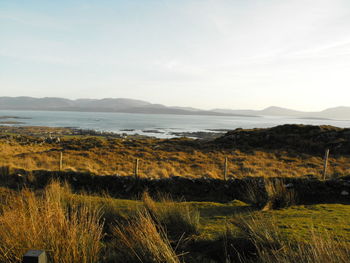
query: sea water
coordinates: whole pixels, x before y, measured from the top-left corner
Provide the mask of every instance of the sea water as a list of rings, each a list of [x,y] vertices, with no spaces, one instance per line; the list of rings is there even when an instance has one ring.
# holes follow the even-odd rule
[[[259,117],[229,116],[209,116],[187,115],[155,114],[114,113],[94,112],[45,111],[28,111],[0,110],[0,116],[15,116],[24,119],[0,119],[0,124],[7,121],[14,121],[21,122],[21,124],[11,124],[17,126],[38,126],[61,127],[70,127],[120,133],[148,135],[162,138],[177,137],[172,134],[174,132],[196,132],[200,131],[209,132],[214,132],[219,129],[254,128],[265,128],[285,124],[301,124],[324,125],[331,125],[339,127],[350,127],[350,121],[318,119],[301,119],[290,117],[263,116]]]

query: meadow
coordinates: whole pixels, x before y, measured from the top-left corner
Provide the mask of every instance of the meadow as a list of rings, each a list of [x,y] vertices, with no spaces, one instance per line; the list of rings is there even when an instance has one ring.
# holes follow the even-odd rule
[[[2,136],[0,140],[0,166],[8,166],[30,170],[36,170],[40,169],[53,171],[59,169],[60,154],[63,153],[63,162],[62,169],[104,175],[118,174],[124,176],[134,174],[135,159],[139,159],[139,173],[140,177],[163,178],[178,176],[193,178],[205,177],[212,178],[223,178],[225,157],[228,161],[227,172],[228,178],[241,178],[247,176],[278,177],[294,177],[309,176],[318,177],[322,175],[323,167],[323,153],[311,154],[292,151],[287,147],[280,149],[274,149],[254,148],[242,149],[215,147],[199,140],[185,138],[169,139],[141,138],[117,138],[106,136],[72,135],[74,134],[61,135],[68,130],[38,128],[23,128],[10,131],[12,133],[2,131]],[[350,174],[350,156],[331,151],[330,155],[328,173],[330,177],[346,176]],[[60,142],[48,141],[49,132],[53,137],[60,138]]]
[[[43,249],[47,251],[52,262],[90,263],[95,262],[145,262],[149,263],[174,262],[198,263],[232,262],[287,262],[350,262],[350,230],[348,193],[342,189],[348,189],[349,155],[331,153],[327,173],[327,181],[321,180],[324,162],[322,154],[306,153],[288,149],[222,147],[209,141],[183,138],[172,139],[138,138],[116,138],[112,136],[77,135],[58,129],[50,130],[51,135],[61,140],[49,139],[45,128],[31,128],[30,132],[3,131],[0,137],[0,166],[5,168],[0,169],[1,184],[0,191],[0,262],[20,262],[23,255],[28,249]],[[225,157],[228,161],[227,174],[231,184],[235,183],[234,179],[254,177],[238,200],[234,199],[221,202],[214,200],[191,201],[168,193],[155,194],[143,189],[141,193],[125,199],[116,198],[114,193],[86,191],[82,188],[73,187],[63,180],[49,180],[48,184],[39,187],[33,178],[37,170],[42,170],[39,177],[51,174],[73,174],[73,183],[80,184],[79,172],[84,172],[86,176],[119,175],[115,178],[125,177],[134,178],[135,160],[139,160],[139,178],[202,178],[223,179]],[[307,182],[320,186],[319,191],[325,191],[327,186],[338,185],[330,195],[337,194],[341,199],[301,202],[283,178],[304,178],[300,183]],[[259,206],[261,197],[256,190],[262,186],[270,205]],[[311,189],[295,185],[295,190]],[[257,184],[260,178],[264,178],[263,186]],[[60,173],[60,157],[62,152],[63,160]]]
[[[21,256],[29,249],[44,249],[49,252],[52,262],[349,262],[350,232],[348,217],[350,206],[341,204],[324,204],[301,206],[293,206],[277,210],[261,211],[240,201],[233,201],[228,203],[176,201],[168,197],[161,197],[155,201],[146,193],[138,200],[115,199],[108,196],[96,196],[72,192],[67,184],[52,182],[42,191],[34,192],[28,189],[17,191],[11,191],[5,188],[1,189],[0,241],[0,262],[21,262]]]

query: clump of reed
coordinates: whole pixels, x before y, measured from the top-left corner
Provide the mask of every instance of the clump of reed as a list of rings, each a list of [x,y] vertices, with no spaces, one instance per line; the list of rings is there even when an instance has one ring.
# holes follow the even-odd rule
[[[286,184],[283,179],[273,178],[268,178],[270,179],[265,179],[265,187],[268,197],[268,201],[266,207],[265,205],[265,209],[269,209],[270,208],[275,209],[287,207],[294,205],[297,203],[297,197],[296,193],[293,188],[288,188]]]
[[[53,182],[46,187],[42,194],[38,195],[27,189],[21,191],[7,196],[6,205],[1,205],[0,210],[0,262],[21,262],[23,254],[30,249],[42,249],[48,251],[52,262],[55,263],[78,263],[97,262],[102,245],[101,241],[103,236],[102,230],[103,225],[99,211],[87,205],[81,205],[77,206],[69,204],[69,200],[72,195],[67,185],[63,186],[57,182]]]
[[[181,257],[185,254],[183,251],[184,244],[194,235],[199,233],[199,212],[185,204],[178,203],[168,198],[162,197],[159,202],[154,201],[146,191],[142,197],[142,202],[143,206],[138,208],[137,212],[127,219],[119,220],[113,224],[111,233],[113,241],[112,248],[109,249],[109,262],[136,262],[155,263],[168,262],[172,263],[181,262]]]
[[[149,213],[145,211],[139,211],[136,217],[123,224],[118,224],[113,227],[113,235],[115,239],[115,249],[112,262],[121,263],[133,263],[137,262],[148,263],[161,263],[165,262],[170,263],[180,263],[180,260],[175,251],[172,247],[165,231],[162,227],[156,224]]]
[[[242,190],[242,197],[241,195],[242,200],[254,206],[255,207],[261,208],[265,206],[267,202],[268,196],[268,195],[265,188],[265,183],[264,178],[258,178],[260,179],[254,178],[247,178],[245,182],[244,188]]]
[[[247,202],[258,208],[265,210],[282,208],[297,204],[297,196],[294,189],[287,187],[283,179],[275,178],[251,178],[246,181],[245,188],[242,192],[243,192],[242,198]]]
[[[176,202],[170,198],[165,196],[160,197],[160,202],[155,202],[146,191],[142,197],[143,204],[147,211],[156,223],[161,226],[164,227],[169,237],[173,242],[177,242],[181,239],[191,238],[190,237],[199,233],[200,219],[200,214],[198,210],[190,207],[184,203]]]

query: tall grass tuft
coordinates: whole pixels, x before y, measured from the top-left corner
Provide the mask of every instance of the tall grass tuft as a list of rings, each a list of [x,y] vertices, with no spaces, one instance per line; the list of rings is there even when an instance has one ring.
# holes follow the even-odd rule
[[[151,198],[147,192],[145,192],[142,197],[143,204],[148,212],[156,223],[164,228],[169,237],[173,242],[177,242],[181,239],[188,238],[199,233],[199,226],[200,214],[198,210],[190,207],[190,206],[183,203],[175,202],[169,198],[161,197],[160,202],[156,202]]]
[[[179,263],[180,261],[172,247],[163,228],[156,225],[150,215],[147,211],[139,211],[138,216],[131,220],[126,224],[119,224],[113,228],[113,234],[116,239],[116,253],[113,262],[124,263],[134,263],[138,262],[147,263]]]
[[[250,219],[241,217],[235,219],[233,223],[236,230],[236,235],[244,239],[254,245],[255,257],[241,257],[239,262],[248,263],[297,263],[301,262],[306,263],[341,263],[350,262],[350,244],[331,236],[327,231],[323,230],[317,232],[310,227],[310,240],[303,241],[287,238],[281,233],[273,219],[269,219],[263,216],[251,215]],[[231,247],[230,249],[234,249],[236,254],[236,249]]]
[[[28,189],[23,190],[19,193],[8,196],[7,205],[1,206],[0,225],[0,262],[7,262],[11,263],[20,262],[24,253],[30,249],[43,249],[49,252],[52,263],[89,263],[98,261],[101,247],[102,233],[102,225],[99,211],[86,205],[75,206],[66,203],[71,194],[68,186],[62,186],[57,182],[52,182],[45,190],[41,196],[37,196]]]
[[[308,263],[343,263],[350,262],[350,249],[349,245],[344,242],[339,241],[335,240],[329,236],[328,237],[322,236],[318,233],[311,231],[311,235],[312,239],[310,243],[289,243],[285,244],[285,248],[279,251],[273,250],[267,250],[266,248],[262,248],[258,250],[258,254],[260,258],[261,263],[277,262],[288,263],[295,263],[299,262]]]
[[[288,207],[292,205],[295,205],[297,201],[297,196],[294,190],[295,189],[289,189],[287,188],[283,179],[279,179],[275,178],[275,179],[270,178],[265,180],[265,185],[266,191],[268,195],[268,202],[265,208],[266,209],[272,208],[273,209]]]
[[[243,193],[242,197],[246,202],[251,204],[256,207],[265,210],[282,208],[290,206],[296,204],[297,198],[295,191],[286,187],[283,179],[273,178],[253,178],[253,179],[247,180],[245,185],[245,189],[243,189]]]
[[[257,248],[265,248],[271,250],[280,250],[283,246],[283,238],[280,231],[277,226],[272,219],[268,219],[259,214],[253,214],[248,217],[244,217],[240,216],[235,217],[232,223],[236,230],[236,235],[243,238],[247,239],[254,243]]]
[[[262,208],[266,205],[268,198],[268,194],[266,191],[264,178],[258,178],[260,179],[254,178],[248,178],[244,181],[245,183],[244,187],[242,190],[242,200],[248,203],[253,205],[253,206],[258,208]]]

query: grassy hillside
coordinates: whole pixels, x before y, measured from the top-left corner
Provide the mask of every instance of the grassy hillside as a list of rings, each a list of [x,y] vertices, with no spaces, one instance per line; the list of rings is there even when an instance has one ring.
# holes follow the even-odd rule
[[[30,132],[18,127],[20,134],[11,132],[3,132],[0,136],[0,165],[5,166],[7,165],[28,170],[42,169],[49,170],[59,170],[59,160],[60,152],[63,152],[63,169],[68,170],[105,174],[132,175],[136,157],[140,160],[139,171],[141,177],[161,178],[175,176],[222,178],[225,158],[228,157],[228,177],[262,176],[267,177],[282,176],[280,177],[320,176],[323,168],[323,149],[333,145],[318,140],[308,141],[303,134],[293,131],[291,139],[287,140],[288,134],[277,138],[276,134],[283,133],[272,130],[268,141],[258,139],[269,134],[268,130],[230,132],[221,138],[213,141],[196,140],[183,138],[171,140],[146,138],[142,139],[128,138],[115,138],[110,136],[62,135],[63,131],[48,128],[45,135],[45,128],[31,128]],[[344,132],[343,128],[337,132],[331,128],[331,132],[338,142],[338,149],[331,148],[328,175],[332,177],[346,176],[350,174],[350,155],[341,153],[349,141],[341,137]],[[320,144],[318,152],[297,151],[296,143],[307,149],[312,149],[316,145]],[[49,132],[53,132],[53,137],[60,137],[60,142],[53,141],[47,139]],[[322,128],[320,134],[325,138],[328,130]],[[234,144],[231,137],[241,135]],[[311,130],[315,133],[316,128]],[[327,141],[332,142],[332,138]]]
[[[249,263],[294,262],[321,263],[350,262],[349,193],[350,157],[347,152],[348,136],[347,130],[330,127],[281,126],[272,129],[238,130],[231,132],[216,140],[196,140],[184,138],[167,140],[163,139],[126,137],[120,138],[112,134],[77,134],[68,129],[36,127],[24,128],[1,128],[0,140],[0,262],[17,263],[28,249],[42,249],[47,250],[53,263],[132,263],[136,262],[157,263],[169,262],[202,263],[238,262]],[[322,173],[324,148],[331,148],[328,172],[328,180],[318,180]],[[228,181],[223,180],[224,167],[225,157],[228,161]],[[139,159],[139,179],[133,177],[136,160]],[[61,152],[63,155],[62,171],[58,172]],[[164,178],[152,181],[148,178]]]

